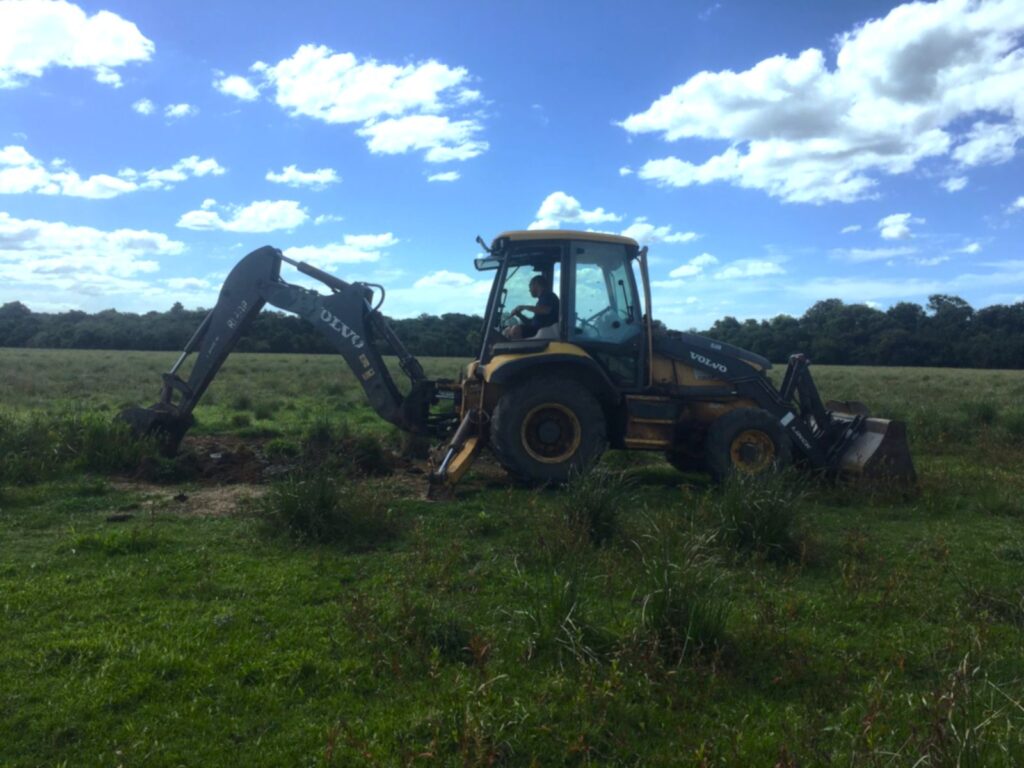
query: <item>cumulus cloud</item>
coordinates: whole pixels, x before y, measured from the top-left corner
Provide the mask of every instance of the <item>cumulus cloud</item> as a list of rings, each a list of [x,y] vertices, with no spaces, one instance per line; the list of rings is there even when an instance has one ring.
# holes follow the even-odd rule
[[[198,108],[192,105],[184,103],[167,105],[164,110],[165,116],[171,119],[178,119],[191,116],[198,114]]]
[[[911,236],[910,228],[910,224],[919,224],[924,223],[924,219],[918,218],[913,218],[910,213],[898,213],[884,217],[878,222],[877,227],[882,238],[891,240],[896,239],[903,239]]]
[[[715,273],[714,278],[718,280],[737,279],[785,274],[785,270],[778,263],[764,260],[744,259],[732,262],[725,268]]]
[[[326,123],[360,125],[356,133],[366,139],[371,152],[391,155],[422,150],[428,163],[471,159],[486,151],[490,145],[478,135],[484,130],[476,114],[456,115],[481,98],[479,91],[466,87],[471,78],[466,68],[449,66],[433,60],[399,66],[356,57],[353,53],[336,53],[326,46],[306,44],[299,47],[293,55],[272,65],[259,61],[250,68],[255,84],[245,77],[234,75],[215,79],[215,87],[222,92],[246,100],[254,100],[262,89],[272,92],[275,102],[292,116],[316,119]]]
[[[961,248],[959,252],[972,255],[978,253],[982,250],[982,246],[978,242],[973,242]]]
[[[308,214],[295,200],[257,201],[245,206],[221,206],[224,216],[215,209],[215,201],[207,200],[200,209],[184,213],[177,222],[177,227],[194,230],[216,230],[243,233],[262,233],[280,230],[290,230],[302,225],[309,219]]]
[[[911,172],[922,160],[950,154],[963,167],[1003,161],[1013,156],[1015,143],[1024,133],[1024,99],[1019,86],[1024,75],[1024,52],[1019,45],[1024,19],[1019,0],[940,0],[934,3],[908,3],[838,36],[835,66],[830,68],[821,49],[807,49],[794,58],[783,54],[765,59],[745,71],[700,72],[621,123],[629,133],[658,133],[667,141],[698,138],[725,141],[729,146],[720,153],[694,163],[671,156],[647,161],[637,173],[657,184],[682,187],[719,181],[761,190],[786,202],[849,202],[874,195],[879,176]]]
[[[290,258],[324,267],[341,264],[376,262],[380,260],[386,249],[395,246],[399,241],[391,232],[380,234],[345,235],[341,242],[318,246],[304,246],[288,248],[283,252]]]
[[[528,229],[557,229],[563,224],[581,224],[587,226],[604,223],[621,221],[622,216],[608,212],[601,207],[591,210],[585,210],[577,199],[559,190],[548,195],[538,209],[535,221],[529,225]]]
[[[255,101],[259,96],[260,90],[243,76],[234,75],[220,77],[213,82],[214,88],[223,94],[235,97],[243,101]]]
[[[413,287],[419,289],[425,288],[446,287],[461,287],[471,285],[476,281],[467,274],[453,272],[446,270],[440,270],[424,276],[420,278],[415,282]]]
[[[861,225],[849,225],[840,229],[840,234],[848,234],[857,232],[862,229]]]
[[[441,163],[457,160],[467,160],[488,150],[488,143],[472,138],[483,128],[474,120],[452,121],[449,117],[436,115],[412,115],[404,117],[388,119],[370,123],[356,131],[359,135],[368,138],[367,146],[373,154],[403,154],[413,150],[426,150],[425,159],[429,162]]]
[[[862,249],[858,248],[850,249],[833,249],[830,254],[832,258],[853,263],[860,263],[885,260],[917,254],[917,249],[912,247],[905,247],[893,248]]]
[[[300,171],[295,164],[286,167],[280,172],[268,171],[265,177],[268,181],[287,185],[293,187],[309,187],[315,189],[322,189],[331,184],[340,182],[341,178],[334,169],[326,168],[317,169],[313,171]]]
[[[669,273],[669,277],[676,278],[694,277],[702,273],[705,267],[713,265],[718,263],[718,259],[714,256],[708,253],[702,253],[692,259],[688,262],[673,269]]]
[[[430,175],[427,179],[428,182],[453,182],[461,178],[459,171],[447,171]]]
[[[122,229],[107,231],[59,222],[16,218],[5,212],[0,212],[0,283],[22,286],[47,286],[51,291],[74,290],[77,295],[101,295],[135,293],[148,285],[138,277],[160,270],[160,257],[180,255],[185,249],[184,244],[159,233],[144,230]]]
[[[967,177],[960,176],[958,177],[952,177],[946,180],[942,183],[942,187],[949,193],[954,193],[960,191],[966,187],[968,183]]]
[[[192,177],[223,174],[226,170],[213,158],[202,159],[197,156],[183,158],[169,168],[143,171],[127,168],[118,171],[116,175],[97,174],[84,178],[59,160],[50,161],[49,167],[29,153],[24,147],[12,145],[0,149],[0,194],[26,194],[30,193],[99,199],[107,199],[142,190],[167,189]]]
[[[1019,196],[1014,202],[1010,204],[1009,209],[1008,209],[1010,213],[1024,211],[1024,196]]]
[[[132,104],[132,109],[138,113],[147,116],[151,114],[155,111],[155,106],[154,102],[147,98],[143,98],[138,100]]]
[[[694,232],[673,232],[670,225],[656,226],[648,222],[647,217],[637,217],[632,224],[621,232],[621,236],[630,237],[642,245],[649,245],[659,243],[686,243],[697,239],[699,235]]]
[[[966,167],[990,164],[1004,163],[1014,158],[1016,144],[1024,132],[1021,125],[1004,124],[995,124],[984,122],[976,122],[968,133],[965,141],[955,148],[952,154],[954,160]],[[1024,113],[1020,118],[1024,121]]]
[[[135,24],[109,11],[100,11],[90,16],[78,6],[63,0],[18,0],[14,2],[0,2],[0,88],[14,88],[24,85],[28,78],[40,77],[46,69],[54,66],[92,70],[98,82],[116,87],[122,86],[121,76],[114,70],[131,62],[148,61],[155,48],[153,42],[144,36]]]

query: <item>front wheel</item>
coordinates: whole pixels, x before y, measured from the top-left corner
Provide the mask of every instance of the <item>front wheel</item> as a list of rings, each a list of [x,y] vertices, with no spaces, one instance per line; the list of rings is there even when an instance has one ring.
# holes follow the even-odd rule
[[[573,472],[583,471],[599,458],[607,444],[605,417],[600,404],[587,389],[573,381],[548,377],[541,377],[518,383],[502,395],[494,411],[491,427],[491,447],[501,464],[518,479],[532,484],[565,483]]]
[[[756,408],[739,408],[728,412],[713,422],[708,431],[705,446],[705,459],[707,467],[716,481],[721,482],[734,473],[750,476],[755,476],[783,468],[791,462],[791,448],[789,439],[779,421],[766,411]]]

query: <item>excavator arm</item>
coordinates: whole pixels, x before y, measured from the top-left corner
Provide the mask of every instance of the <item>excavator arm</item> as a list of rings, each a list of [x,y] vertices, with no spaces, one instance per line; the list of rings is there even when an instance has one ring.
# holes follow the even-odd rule
[[[193,421],[192,412],[231,351],[266,304],[301,316],[325,336],[350,367],[379,416],[407,432],[427,434],[441,426],[430,418],[429,409],[436,396],[436,382],[427,379],[419,362],[406,350],[372,302],[373,287],[360,283],[349,283],[308,264],[289,259],[277,249],[267,245],[248,254],[232,270],[225,281],[216,304],[193,335],[172,368],[163,375],[163,386],[159,401],[149,408],[132,407],[119,414],[138,434],[156,435],[166,453],[173,454]],[[376,347],[376,341],[385,341],[398,356],[399,364],[412,383],[409,395],[402,396]],[[283,261],[330,288],[327,295],[283,281],[279,275]],[[178,374],[187,358],[195,352],[196,358],[186,380]]]

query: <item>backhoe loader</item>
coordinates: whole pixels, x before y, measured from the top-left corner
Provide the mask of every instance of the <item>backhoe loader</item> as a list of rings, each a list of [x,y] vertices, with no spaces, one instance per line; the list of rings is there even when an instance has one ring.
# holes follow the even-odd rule
[[[607,447],[661,452],[680,470],[703,470],[719,481],[734,473],[758,474],[793,463],[829,477],[852,474],[913,483],[915,474],[902,422],[871,418],[862,403],[822,402],[805,355],[792,354],[779,388],[767,376],[772,364],[760,355],[691,333],[654,331],[646,249],[627,237],[588,232],[531,230],[503,232],[489,246],[478,236],[484,255],[474,261],[477,270],[494,272],[477,359],[468,364],[458,381],[428,379],[416,358],[410,355],[379,312],[385,296],[382,286],[343,280],[267,245],[247,255],[231,271],[215,304],[164,379],[159,402],[148,408],[129,408],[120,415],[140,434],[153,434],[172,455],[193,421],[192,411],[253,318],[268,304],[303,317],[329,339],[355,375],[376,413],[401,429],[439,443],[431,477],[434,484],[454,486],[485,446],[516,479],[533,484],[558,484],[595,462]],[[559,297],[557,316],[541,327],[509,331],[523,316],[512,308],[532,304],[530,284],[538,275]],[[281,265],[288,264],[330,289],[324,294],[281,280]],[[390,374],[377,345],[390,347],[411,386],[403,396]],[[197,356],[186,380],[178,374],[190,354]]]

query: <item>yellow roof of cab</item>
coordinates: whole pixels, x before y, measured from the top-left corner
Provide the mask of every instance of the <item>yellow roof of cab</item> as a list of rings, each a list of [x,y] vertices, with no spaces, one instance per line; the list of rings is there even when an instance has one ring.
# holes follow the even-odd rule
[[[502,238],[506,238],[513,242],[544,240],[581,240],[620,244],[629,246],[638,247],[637,243],[634,239],[613,234],[594,232],[567,230],[541,230],[517,230],[504,232],[495,237],[495,243]]]

